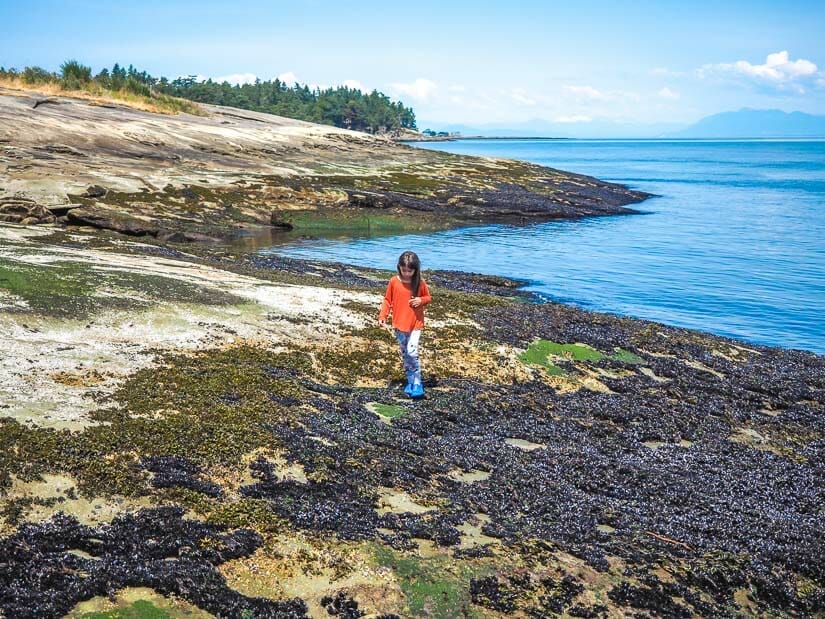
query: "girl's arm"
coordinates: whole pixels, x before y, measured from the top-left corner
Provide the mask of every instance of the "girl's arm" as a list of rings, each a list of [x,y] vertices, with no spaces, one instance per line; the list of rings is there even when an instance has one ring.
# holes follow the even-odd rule
[[[393,291],[394,290],[392,278],[388,284],[378,317],[379,324],[384,325],[392,307]]]
[[[423,279],[419,282],[418,296],[411,298],[409,303],[411,307],[416,308],[423,307],[431,302],[431,297],[427,286]]]
[[[418,298],[419,298],[421,302],[421,306],[426,305],[432,301],[431,296],[428,288],[426,283],[423,279],[420,281]]]

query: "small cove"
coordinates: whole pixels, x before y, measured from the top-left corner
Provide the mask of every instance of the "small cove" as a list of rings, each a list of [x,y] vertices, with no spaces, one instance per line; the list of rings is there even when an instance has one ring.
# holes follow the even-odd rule
[[[635,206],[643,215],[552,222],[525,226],[488,225],[424,234],[338,239],[303,239],[265,249],[289,257],[318,259],[391,269],[398,254],[410,247],[419,253],[425,268],[448,269],[496,274],[526,281],[528,289],[549,300],[701,330],[760,344],[825,352],[825,334],[819,317],[825,302],[825,141],[790,141],[464,140],[421,145],[451,152],[520,159],[620,183],[658,196]]]

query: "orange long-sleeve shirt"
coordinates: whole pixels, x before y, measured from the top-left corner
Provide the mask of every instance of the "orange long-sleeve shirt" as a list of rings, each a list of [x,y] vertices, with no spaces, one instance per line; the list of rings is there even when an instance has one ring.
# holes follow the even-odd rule
[[[410,332],[416,329],[422,329],[424,325],[424,307],[432,300],[426,282],[421,278],[418,295],[422,303],[417,309],[408,305],[412,297],[409,283],[402,282],[398,276],[393,276],[390,280],[384,297],[379,315],[379,321],[386,320],[387,316],[392,312],[392,323],[394,328],[404,332]]]

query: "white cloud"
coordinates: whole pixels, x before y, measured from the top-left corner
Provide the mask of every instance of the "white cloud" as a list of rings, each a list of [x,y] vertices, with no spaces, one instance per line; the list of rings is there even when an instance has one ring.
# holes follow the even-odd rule
[[[608,99],[606,95],[592,86],[570,86],[568,85],[563,87],[564,91],[572,94],[581,99],[598,100],[603,100]]]
[[[452,85],[447,89],[451,92],[462,93],[466,91],[466,90],[465,86],[461,85]]]
[[[780,51],[767,56],[764,64],[755,65],[745,60],[740,60],[730,63],[707,64],[696,70],[699,77],[703,78],[718,74],[729,74],[738,75],[752,80],[758,83],[771,85],[781,88],[789,87],[803,93],[800,83],[817,76],[817,65],[810,61],[805,59],[790,60],[788,51]]]
[[[350,79],[343,82],[343,86],[345,86],[350,89],[355,90],[359,90],[363,92],[367,90],[365,88],[359,81]]]
[[[220,83],[226,82],[237,85],[248,84],[254,83],[257,78],[256,74],[248,73],[244,73],[242,74],[231,74],[229,75],[216,77],[213,81]]]
[[[289,86],[293,86],[296,83],[298,83],[298,79],[296,75],[292,72],[286,72],[279,75],[277,79],[281,82]]]
[[[418,100],[426,101],[432,96],[437,89],[437,84],[425,78],[420,78],[411,83],[393,83],[389,85],[397,91]]]
[[[560,123],[587,123],[592,121],[591,117],[584,115],[572,115],[570,116],[566,116],[556,117],[553,121]]]
[[[680,99],[680,94],[671,90],[667,87],[665,87],[658,91],[659,97],[672,100],[676,100]]]

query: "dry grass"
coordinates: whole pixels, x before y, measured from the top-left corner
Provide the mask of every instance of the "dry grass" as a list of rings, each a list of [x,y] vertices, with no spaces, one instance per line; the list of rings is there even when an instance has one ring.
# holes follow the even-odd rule
[[[170,114],[187,113],[200,116],[208,116],[207,112],[199,105],[190,101],[162,94],[149,97],[132,93],[124,90],[116,91],[104,90],[91,85],[89,90],[64,90],[59,83],[53,82],[49,83],[27,84],[20,77],[14,78],[2,77],[0,81],[0,88],[16,91],[20,91],[21,96],[25,93],[34,93],[48,96],[76,98],[84,100],[97,105],[117,104],[143,111],[162,114]],[[6,93],[12,95],[16,93]]]

